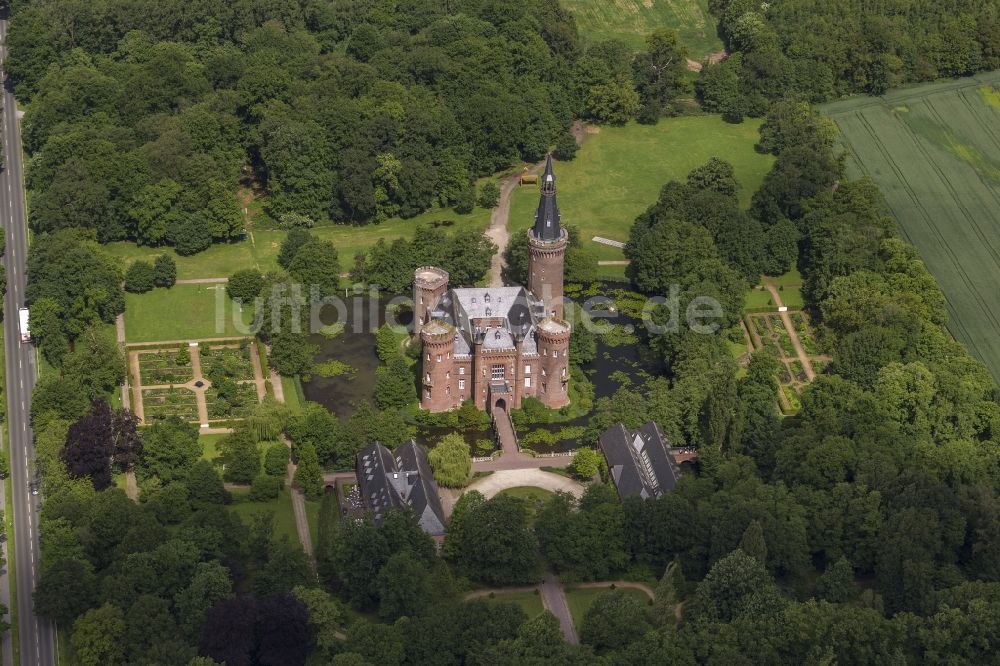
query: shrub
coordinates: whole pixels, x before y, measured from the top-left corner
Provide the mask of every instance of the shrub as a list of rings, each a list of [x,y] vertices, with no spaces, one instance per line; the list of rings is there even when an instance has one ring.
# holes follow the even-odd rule
[[[260,272],[254,269],[245,269],[236,272],[230,277],[226,287],[228,295],[234,300],[240,301],[242,303],[251,303],[260,293],[263,287],[264,283],[263,277]]]
[[[278,497],[284,484],[283,479],[265,474],[261,474],[253,479],[248,497],[252,501],[266,501],[274,499]]]
[[[478,201],[478,205],[483,208],[491,209],[497,207],[501,194],[500,188],[494,181],[489,181],[483,185],[479,192]]]
[[[573,160],[580,146],[571,132],[567,130],[559,135],[556,142],[554,156],[561,161],[569,161]]]
[[[154,286],[154,267],[149,263],[145,261],[135,261],[129,267],[125,275],[125,290],[134,293],[144,293],[150,291]]]
[[[285,475],[289,456],[289,451],[286,445],[278,443],[268,447],[265,454],[264,465],[264,470],[267,475],[278,477]]]
[[[153,280],[156,287],[171,288],[176,282],[176,278],[177,272],[175,259],[168,255],[158,255],[154,262],[154,276]]]
[[[454,207],[455,212],[461,214],[467,214],[473,211],[476,201],[476,192],[474,186],[470,185],[459,194]]]

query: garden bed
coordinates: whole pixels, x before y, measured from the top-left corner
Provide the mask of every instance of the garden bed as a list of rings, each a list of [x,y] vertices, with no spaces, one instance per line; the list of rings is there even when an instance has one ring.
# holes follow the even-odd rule
[[[143,388],[142,394],[144,413],[146,420],[153,418],[165,418],[171,416],[177,416],[188,421],[198,421],[197,398],[195,392],[179,386],[172,386],[164,388]]]
[[[140,383],[145,386],[185,384],[193,379],[190,354],[185,346],[171,349],[139,353],[138,358],[140,373]]]

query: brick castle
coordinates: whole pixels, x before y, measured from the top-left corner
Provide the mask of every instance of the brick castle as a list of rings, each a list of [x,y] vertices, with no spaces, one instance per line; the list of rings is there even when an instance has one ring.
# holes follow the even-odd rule
[[[472,399],[479,409],[491,412],[519,407],[524,397],[537,397],[546,407],[559,408],[569,403],[568,386],[569,379],[568,352],[571,327],[563,318],[563,284],[564,258],[568,242],[567,231],[560,226],[560,215],[556,200],[556,183],[550,156],[542,180],[540,201],[533,226],[528,232],[529,250],[529,274],[527,287],[449,288],[449,274],[435,266],[416,269],[414,283],[414,335],[420,336],[423,346],[421,381],[421,407],[432,412],[449,411]]]

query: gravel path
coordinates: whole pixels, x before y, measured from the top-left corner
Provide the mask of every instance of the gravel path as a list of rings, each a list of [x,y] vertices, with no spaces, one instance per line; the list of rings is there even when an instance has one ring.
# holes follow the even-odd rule
[[[516,173],[505,178],[501,184],[501,194],[497,205],[492,212],[490,224],[485,233],[487,237],[491,239],[498,249],[491,261],[490,276],[490,286],[495,287],[503,287],[502,272],[504,266],[503,255],[509,243],[510,235],[508,228],[510,209],[510,200],[512,193],[519,183],[522,173]],[[528,173],[537,174],[545,164],[540,162],[529,168]]]

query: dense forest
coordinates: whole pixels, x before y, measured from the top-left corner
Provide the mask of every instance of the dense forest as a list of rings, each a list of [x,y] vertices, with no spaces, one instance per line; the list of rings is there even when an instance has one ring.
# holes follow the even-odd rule
[[[30,297],[44,306],[33,324],[60,371],[40,378],[31,408],[44,494],[38,612],[66,627],[77,663],[111,665],[374,664],[845,664],[990,663],[1000,636],[1000,394],[986,369],[947,334],[942,294],[914,250],[900,239],[878,189],[869,180],[847,181],[834,127],[809,105],[834,96],[997,66],[997,7],[976,2],[895,2],[893,13],[858,2],[713,2],[732,58],[704,70],[695,88],[708,110],[764,117],[757,149],[777,158],[749,207],[740,207],[737,182],[724,154],[663,187],[658,200],[635,221],[626,249],[630,287],[642,294],[713,295],[724,307],[723,327],[714,336],[683,332],[649,339],[665,371],[596,401],[585,444],[614,422],[633,427],[655,418],[674,444],[697,447],[700,463],[660,500],[620,502],[610,484],[593,484],[579,501],[560,495],[529,516],[522,502],[467,493],[456,504],[441,555],[409,514],[391,512],[382,526],[341,520],[333,496],[322,492],[321,467],[344,468],[370,440],[398,443],[411,433],[399,407],[413,401],[412,386],[341,421],[314,403],[296,416],[270,400],[219,444],[224,471],[202,459],[197,429],[174,419],[143,428],[107,401],[126,375],[125,359],[99,325],[123,310],[122,272],[99,242],[123,238],[195,252],[240,231],[232,191],[247,162],[276,212],[356,224],[455,203],[476,177],[560,145],[573,118],[620,122],[679,112],[689,87],[673,68],[682,50],[668,32],[656,35],[639,55],[616,43],[579,44],[572,19],[556,2],[471,1],[104,2],[13,3],[10,73],[29,104],[25,124],[35,237],[29,261]],[[743,373],[726,345],[752,281],[795,266],[802,274],[807,305],[833,359],[803,394],[799,414],[780,416],[776,360],[757,352]],[[474,585],[536,584],[545,565],[567,582],[629,578],[659,582],[650,606],[615,590],[597,598],[581,622],[579,647],[565,644],[555,617],[494,600],[462,600]],[[233,501],[223,482],[249,483],[255,499],[277,494],[289,451],[276,441],[285,434],[300,465],[294,483],[310,498],[320,498],[315,566],[264,517],[245,523],[225,507]],[[420,228],[413,240],[380,244],[353,265],[356,278],[404,288],[413,262],[434,261],[471,275],[491,253],[485,240]],[[301,228],[287,236],[279,263],[291,275],[244,273],[229,289],[248,295],[299,276],[330,287],[343,259]],[[311,361],[305,340],[284,331],[271,338],[273,361],[292,371]],[[571,278],[587,282],[587,258],[574,237],[569,256]],[[142,486],[138,505],[113,483],[121,472],[134,472]],[[510,277],[524,275],[524,246],[508,247]]]
[[[149,245],[170,244],[186,255],[242,233],[234,192],[245,163],[267,194],[267,210],[278,220],[284,214],[349,223],[378,222],[392,216],[410,217],[431,207],[459,204],[468,194],[475,176],[491,174],[523,159],[535,162],[557,143],[570,144],[569,122],[588,113],[599,119],[629,118],[641,97],[633,88],[633,55],[616,43],[581,51],[572,19],[553,2],[309,2],[211,2],[177,5],[152,2],[25,3],[16,6],[11,26],[9,73],[22,98],[31,101],[24,123],[25,147],[31,158],[32,226],[40,232],[75,226],[95,230],[99,241],[127,239]],[[664,111],[674,88],[665,69],[660,81],[644,83],[641,95],[654,118]],[[643,58],[667,58],[677,70],[676,40],[666,40]]]

